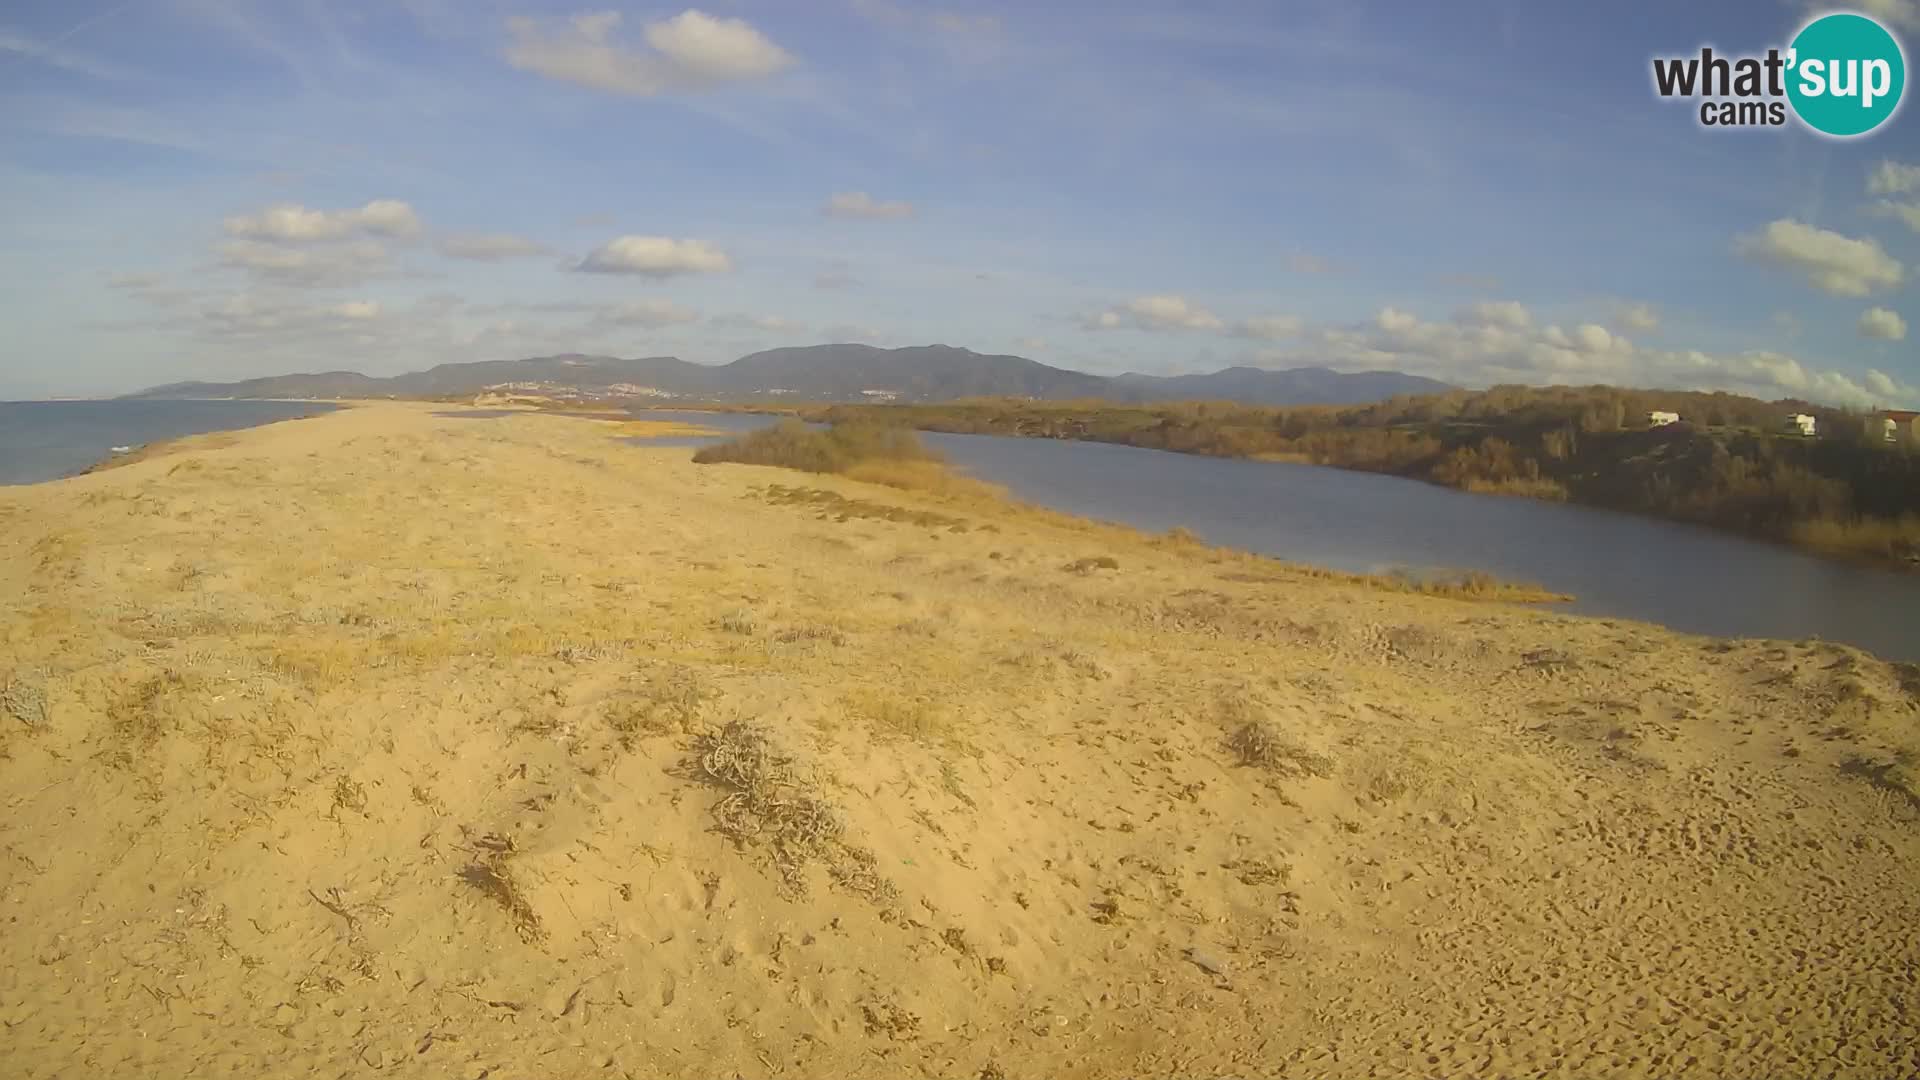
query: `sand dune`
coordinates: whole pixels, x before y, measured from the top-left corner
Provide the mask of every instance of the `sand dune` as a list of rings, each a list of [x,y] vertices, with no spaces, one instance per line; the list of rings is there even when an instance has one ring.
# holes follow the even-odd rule
[[[685,449],[633,449],[598,422],[542,415],[464,421],[382,404],[185,443],[119,469],[0,494],[0,1069],[11,1077],[340,1076],[460,1077],[1781,1076],[1920,1076],[1920,672],[1835,645],[1713,641],[1635,624],[1369,590],[1237,555],[1003,507],[740,465],[693,466]]]

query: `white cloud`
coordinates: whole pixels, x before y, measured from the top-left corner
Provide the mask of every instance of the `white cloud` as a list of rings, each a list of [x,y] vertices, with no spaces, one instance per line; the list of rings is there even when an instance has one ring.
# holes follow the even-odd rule
[[[0,29],[0,52],[34,60],[57,69],[101,79],[116,80],[127,78],[127,72],[120,67],[87,55],[66,49],[57,42],[41,42],[9,30]]]
[[[450,234],[440,238],[436,245],[438,251],[446,257],[474,261],[498,261],[510,258],[549,255],[549,249],[536,241],[515,234]]]
[[[621,43],[613,37],[623,18],[617,11],[578,14],[550,29],[534,18],[514,17],[506,22],[512,39],[505,58],[515,68],[613,93],[640,96],[705,89],[728,83],[769,77],[795,64],[792,56],[742,19],[711,16],[693,9],[671,18],[647,24],[643,30],[646,48]]]
[[[261,280],[284,285],[321,287],[353,285],[391,271],[386,249],[377,242],[365,241],[309,247],[296,247],[250,240],[234,240],[220,245],[218,252],[222,265],[245,272]]]
[[[1907,323],[1898,313],[1888,309],[1875,306],[1862,313],[1858,323],[1858,330],[1860,335],[1867,338],[1890,341],[1898,341],[1906,339]]]
[[[1920,0],[1853,0],[1853,3],[1838,5],[1844,9],[1854,10],[1890,25],[1911,30],[1920,30]],[[1811,16],[1827,13],[1836,7],[1827,0],[1801,0],[1799,6]]]
[[[1281,340],[1297,336],[1303,328],[1304,322],[1300,317],[1292,315],[1268,315],[1247,318],[1236,325],[1233,331],[1236,336],[1264,340]]]
[[[1266,356],[1268,362],[1314,362],[1346,370],[1395,369],[1469,386],[1508,383],[1645,386],[1717,389],[1769,398],[1792,396],[1849,406],[1920,400],[1920,390],[1895,384],[1892,392],[1839,371],[1812,370],[1791,356],[1765,351],[1729,354],[1645,349],[1595,324],[1579,324],[1570,331],[1554,325],[1536,328],[1424,321],[1408,313],[1386,307],[1369,322],[1351,326],[1311,328],[1300,345]]]
[[[1508,327],[1517,329],[1529,326],[1532,320],[1531,315],[1525,306],[1519,301],[1480,301],[1461,313],[1460,320],[1471,325]]]
[[[1594,353],[1604,353],[1614,349],[1616,338],[1603,327],[1593,324],[1583,324],[1575,328],[1573,336],[1574,345],[1583,352]],[[1621,344],[1625,344],[1624,339],[1620,339]]]
[[[314,343],[315,339],[345,344],[373,340],[359,335],[388,333],[394,327],[381,328],[382,306],[369,300],[319,306],[311,306],[268,294],[245,292],[214,296],[183,317],[194,337],[208,341],[274,348]]]
[[[1912,388],[1904,387],[1895,380],[1881,371],[1870,369],[1866,372],[1865,385],[1868,390],[1884,399],[1913,398],[1920,395],[1915,393]]]
[[[253,240],[264,240],[285,243],[300,243],[341,240],[358,235],[404,238],[416,234],[420,228],[419,218],[411,206],[399,200],[373,200],[360,208],[334,211],[320,211],[293,204],[277,204],[254,214],[232,216],[225,219],[224,226],[228,235]]]
[[[1660,316],[1656,309],[1646,304],[1633,304],[1622,309],[1616,316],[1615,322],[1618,327],[1635,332],[1651,332],[1657,330],[1660,324]]]
[[[876,220],[898,220],[912,217],[915,212],[913,205],[903,201],[878,201],[866,192],[854,191],[834,194],[822,209],[822,213],[830,217],[849,219]]]
[[[1894,195],[1920,192],[1920,165],[1900,163],[1883,159],[1869,177],[1867,188],[1869,195]]]
[[[649,236],[623,236],[604,244],[578,263],[574,269],[585,272],[641,275],[662,278],[683,274],[725,272],[732,269],[732,261],[726,253],[702,241]]]
[[[608,305],[596,312],[595,321],[605,326],[636,327],[655,329],[699,321],[698,311],[666,299],[649,297]]]
[[[1900,220],[1915,232],[1920,233],[1920,203],[1905,203],[1888,200],[1882,200],[1875,205],[1875,212],[1880,215],[1894,217]]]
[[[1817,289],[1838,296],[1867,296],[1879,290],[1899,285],[1905,276],[1903,264],[1886,254],[1874,240],[1853,238],[1788,219],[1775,220],[1758,233],[1739,238],[1735,250],[1750,258],[1773,263],[1797,272]]]
[[[1403,334],[1420,327],[1420,321],[1417,316],[1391,307],[1384,307],[1375,315],[1375,323],[1381,330],[1391,334]]]
[[[1222,329],[1224,325],[1219,317],[1177,295],[1152,295],[1135,298],[1118,307],[1101,312],[1086,321],[1085,328],[1092,330],[1111,329],[1126,326],[1144,330],[1191,330],[1214,331]]]
[[[381,312],[381,306],[378,302],[361,300],[349,302],[333,306],[327,310],[331,313],[347,319],[360,320],[377,318]]]

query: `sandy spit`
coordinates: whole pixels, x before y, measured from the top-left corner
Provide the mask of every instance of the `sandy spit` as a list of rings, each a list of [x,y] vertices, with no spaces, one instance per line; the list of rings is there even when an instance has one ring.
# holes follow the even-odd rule
[[[693,466],[688,449],[635,449],[596,420],[434,417],[437,406],[381,404],[173,445],[146,461],[0,495],[0,1074],[10,1077],[395,1077],[1848,1076],[1920,1076],[1920,671],[1832,644],[1718,641],[1513,607],[1387,593],[1050,515],[746,466]]]

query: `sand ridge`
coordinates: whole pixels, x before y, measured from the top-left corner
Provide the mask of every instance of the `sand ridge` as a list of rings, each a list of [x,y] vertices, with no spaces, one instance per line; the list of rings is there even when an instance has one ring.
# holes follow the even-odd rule
[[[601,422],[537,415],[471,421],[383,403],[181,444],[112,471],[0,493],[0,806],[0,1070],[11,1076],[1063,1076],[1891,1076],[1920,1074],[1920,1024],[1909,1011],[1920,952],[1920,670],[1826,643],[1717,642],[1625,622],[1375,591],[1196,546],[1041,514],[763,468],[691,465],[690,450],[625,446]],[[898,515],[835,514],[782,493],[797,487],[900,508]]]

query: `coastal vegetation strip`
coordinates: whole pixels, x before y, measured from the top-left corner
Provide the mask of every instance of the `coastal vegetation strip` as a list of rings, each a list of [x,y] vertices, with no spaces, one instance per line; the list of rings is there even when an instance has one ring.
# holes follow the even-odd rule
[[[922,405],[830,405],[801,410],[808,420],[845,423],[885,421],[930,431],[1087,440],[1196,454],[1312,464],[1402,476],[1469,491],[1579,503],[1687,521],[1887,565],[1920,569],[1920,447],[1875,436],[1865,416],[1718,393],[1639,391],[1605,387],[1497,387],[1484,391],[1457,391],[1356,406],[1255,407],[1221,402],[1128,407],[1104,402],[1036,402],[996,399]],[[1810,437],[1780,430],[1788,405],[1816,416],[1818,434]],[[1648,419],[1656,410],[1679,413],[1680,422],[1654,424]]]
[[[701,464],[735,463],[780,467],[805,472],[837,475],[935,497],[943,506],[968,508],[977,516],[1019,514],[1079,531],[1111,531],[1135,535],[1133,530],[1012,502],[1001,489],[953,471],[908,428],[863,421],[845,422],[819,429],[790,419],[699,450],[693,460]],[[1177,528],[1150,541],[1159,547],[1188,551],[1215,561],[1243,564],[1235,580],[1276,583],[1307,578],[1348,583],[1378,590],[1478,600],[1532,603],[1565,602],[1574,598],[1530,584],[1504,582],[1482,572],[1420,574],[1398,573],[1363,575],[1295,565],[1255,554],[1210,547],[1188,530]],[[879,519],[959,532],[975,527],[994,530],[948,514],[895,506],[821,489],[771,484],[754,491],[768,503],[813,508],[821,519],[843,522],[856,518]],[[1065,569],[1076,573],[1119,568],[1117,560],[1107,555],[1084,557]]]

